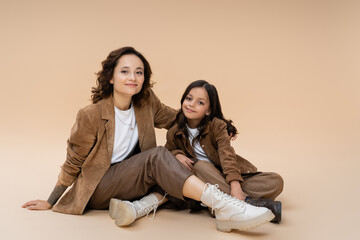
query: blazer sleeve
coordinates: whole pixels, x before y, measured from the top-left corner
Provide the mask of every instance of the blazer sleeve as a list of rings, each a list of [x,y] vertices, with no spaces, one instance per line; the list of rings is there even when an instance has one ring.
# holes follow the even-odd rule
[[[226,182],[229,183],[234,180],[243,181],[240,170],[238,167],[236,159],[236,155],[234,150],[230,143],[230,138],[227,131],[227,127],[226,123],[219,119],[213,126],[213,130],[211,131],[214,135],[214,138],[216,142],[217,148],[218,153],[222,169],[225,176]]]
[[[154,115],[154,124],[156,128],[163,128],[170,129],[175,121],[176,115],[178,111],[170,107],[169,107],[162,103],[152,90],[150,90],[151,92],[150,96],[152,99],[152,107]]]
[[[58,179],[61,184],[65,186],[69,186],[75,181],[79,174],[81,170],[83,164],[96,142],[96,129],[93,125],[89,117],[87,112],[82,108],[77,114],[76,121],[71,130],[70,136],[67,142],[67,156],[65,161],[61,168],[60,175],[59,173]]]

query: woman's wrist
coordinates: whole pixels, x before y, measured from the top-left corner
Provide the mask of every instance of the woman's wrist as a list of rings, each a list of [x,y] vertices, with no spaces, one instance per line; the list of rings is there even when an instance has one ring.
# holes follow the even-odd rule
[[[54,188],[47,201],[51,206],[55,205],[59,198],[60,198],[67,188],[67,186],[61,185],[56,185]]]

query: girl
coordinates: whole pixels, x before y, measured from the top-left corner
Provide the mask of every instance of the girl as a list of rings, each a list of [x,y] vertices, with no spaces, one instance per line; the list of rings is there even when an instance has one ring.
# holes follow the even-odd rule
[[[257,168],[245,159],[235,154],[234,150],[231,146],[229,137],[226,130],[230,128],[232,132],[237,132],[236,128],[232,125],[232,121],[226,120],[223,115],[217,91],[214,86],[203,80],[198,80],[190,84],[185,91],[181,99],[181,109],[177,115],[176,122],[172,128],[167,133],[167,142],[165,146],[187,169],[194,172],[201,180],[214,184],[218,184],[220,190],[240,200],[244,201],[248,194],[247,200],[253,204],[265,206],[270,208],[275,213],[276,217],[272,222],[280,222],[281,216],[281,203],[272,201],[280,194],[283,188],[283,180],[277,173],[265,173],[257,172]],[[258,200],[258,198],[268,198]]]
[[[150,65],[143,55],[131,47],[125,47],[112,51],[102,63],[102,70],[98,73],[97,87],[92,89],[92,104],[80,110],[68,140],[67,157],[63,165],[54,189],[47,200],[36,200],[25,203],[23,207],[32,210],[44,210],[51,209],[57,212],[72,214],[83,214],[85,209],[110,209],[110,215],[115,221],[118,226],[128,225],[136,219],[156,209],[163,199],[162,190],[166,191],[169,195],[182,199],[186,197],[201,201],[206,205],[215,209],[216,215],[217,228],[222,231],[229,231],[233,229],[245,230],[267,222],[274,216],[268,209],[260,207],[244,208],[244,204],[219,191],[215,186],[202,182],[174,158],[169,151],[162,147],[156,147],[154,127],[170,129],[176,116],[176,111],[162,104],[152,91],[150,79],[151,73]],[[156,185],[162,189],[143,198],[141,197],[153,190]],[[132,203],[117,199],[134,200],[141,199]],[[63,195],[68,186],[73,186]]]

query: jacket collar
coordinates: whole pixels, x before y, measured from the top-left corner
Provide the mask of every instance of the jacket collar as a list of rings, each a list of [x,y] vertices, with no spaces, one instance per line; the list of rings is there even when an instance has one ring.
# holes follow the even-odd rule
[[[203,133],[201,134],[203,135],[208,134],[210,130],[210,125],[212,124],[209,124],[213,121],[209,121],[206,126]],[[173,127],[176,127],[176,130],[175,135],[184,135],[184,134],[179,128],[178,124],[177,123],[173,125],[175,126]]]
[[[104,123],[107,145],[108,152],[109,156],[110,161],[111,160],[113,151],[115,132],[115,112],[113,98],[111,94],[109,97],[101,100],[102,108],[102,119],[106,120]]]
[[[104,119],[109,120],[114,119],[115,113],[114,106],[114,102],[113,97],[111,94],[110,96],[102,100],[102,119]]]

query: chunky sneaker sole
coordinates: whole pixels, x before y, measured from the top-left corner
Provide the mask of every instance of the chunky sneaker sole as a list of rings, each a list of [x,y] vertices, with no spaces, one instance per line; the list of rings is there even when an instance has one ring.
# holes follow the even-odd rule
[[[274,208],[274,212],[278,213],[276,215],[275,213],[275,218],[270,221],[273,223],[280,223],[282,218],[282,203],[279,201],[275,201]]]
[[[110,217],[115,220],[115,224],[120,227],[125,226],[127,226],[134,222],[136,218],[136,214],[135,210],[132,206],[132,204],[128,201],[124,201],[112,198],[110,202],[109,211]]]
[[[114,198],[113,197],[110,201],[109,208],[109,214],[112,219],[115,219],[118,214],[118,210],[117,206],[118,202],[122,201]]]
[[[216,224],[217,230],[224,232],[229,232],[233,229],[236,229],[242,231],[250,230],[251,229],[257,227],[266,223],[273,219],[276,216],[269,210],[262,215],[258,217],[251,220],[241,221],[222,221],[216,220]]]

